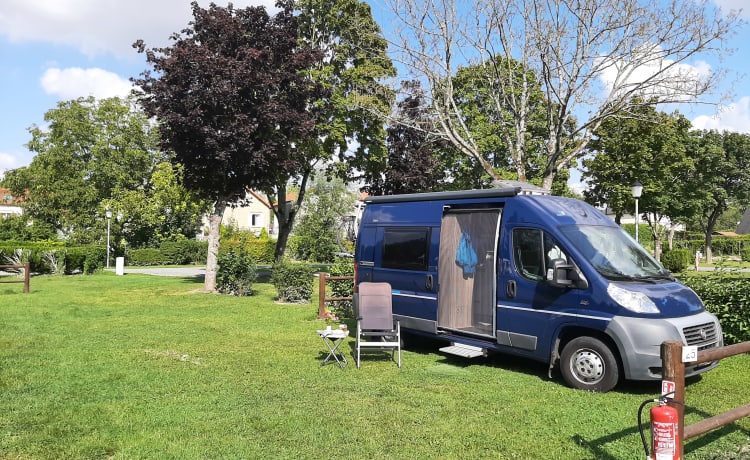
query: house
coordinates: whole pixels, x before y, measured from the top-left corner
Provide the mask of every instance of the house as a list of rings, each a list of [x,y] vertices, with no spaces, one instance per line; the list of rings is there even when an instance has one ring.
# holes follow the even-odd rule
[[[263,228],[271,235],[278,235],[278,226],[274,216],[272,207],[265,196],[252,190],[248,190],[245,196],[242,204],[235,207],[227,207],[224,212],[222,219],[222,224],[226,226],[236,226],[239,230],[248,231],[259,235]]]
[[[266,196],[253,190],[248,189],[243,200],[241,200],[241,204],[234,206],[228,206],[225,210],[222,217],[222,225],[229,227],[231,226],[243,231],[248,231],[259,235],[264,228],[270,237],[276,237],[278,234],[278,222],[276,221],[272,206]],[[209,230],[209,224],[207,216],[204,216],[201,235],[198,235],[198,239],[204,239]],[[287,194],[287,202],[292,201],[296,199],[296,194]]]
[[[18,197],[14,197],[11,193],[9,189],[4,188],[0,188],[0,218],[5,218],[13,216],[19,216],[23,214],[23,210],[18,204],[23,200]]]

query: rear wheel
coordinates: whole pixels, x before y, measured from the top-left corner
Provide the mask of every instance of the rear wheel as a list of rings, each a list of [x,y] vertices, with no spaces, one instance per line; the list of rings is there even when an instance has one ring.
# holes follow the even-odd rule
[[[619,368],[617,359],[608,346],[601,341],[591,337],[579,337],[570,341],[563,349],[560,362],[561,372],[566,383],[575,388],[585,390],[599,392],[606,392],[615,387],[619,380]]]

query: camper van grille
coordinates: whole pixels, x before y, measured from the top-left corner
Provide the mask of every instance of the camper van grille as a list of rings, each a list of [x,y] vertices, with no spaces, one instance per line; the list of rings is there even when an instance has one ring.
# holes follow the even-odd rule
[[[683,328],[683,333],[687,343],[687,345],[694,346],[698,346],[699,351],[717,346],[718,340],[716,326],[714,323],[707,323]]]

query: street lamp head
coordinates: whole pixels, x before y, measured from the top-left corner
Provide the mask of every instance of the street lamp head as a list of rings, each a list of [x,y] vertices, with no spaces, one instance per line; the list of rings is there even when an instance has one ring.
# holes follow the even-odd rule
[[[631,187],[632,196],[637,199],[638,198],[640,198],[642,194],[643,188],[642,184],[638,181],[635,181]]]
[[[113,214],[111,209],[108,207],[106,207],[105,210],[105,215],[107,219],[111,219]]]

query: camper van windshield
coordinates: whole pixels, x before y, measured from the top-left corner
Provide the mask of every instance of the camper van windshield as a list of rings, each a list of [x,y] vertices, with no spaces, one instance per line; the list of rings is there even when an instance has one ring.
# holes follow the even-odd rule
[[[673,279],[669,273],[626,232],[621,227],[616,227],[585,225],[562,226],[561,230],[575,247],[594,267],[600,274],[611,280],[639,280],[652,281]]]

